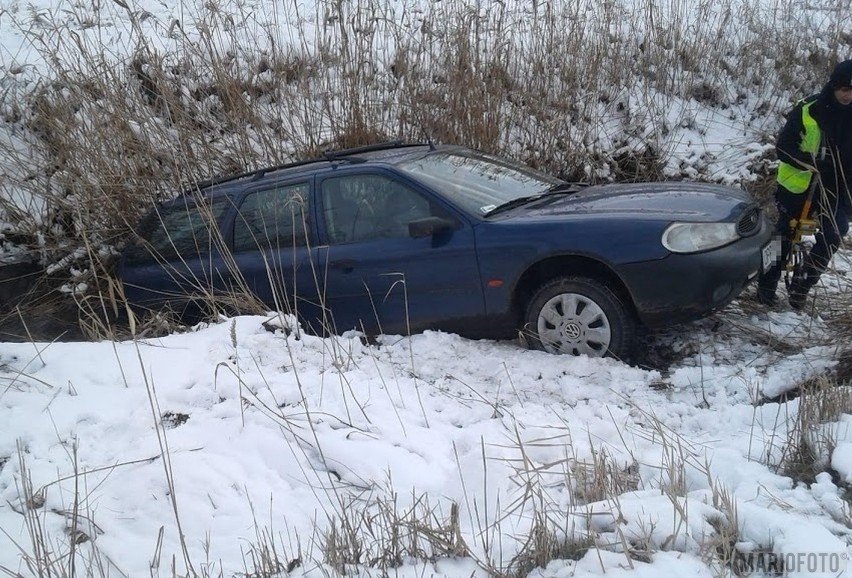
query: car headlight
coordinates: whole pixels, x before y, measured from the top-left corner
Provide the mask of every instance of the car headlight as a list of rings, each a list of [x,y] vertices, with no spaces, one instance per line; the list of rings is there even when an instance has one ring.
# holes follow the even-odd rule
[[[664,247],[673,253],[691,253],[705,251],[726,245],[740,239],[735,223],[673,223],[664,232],[661,240]]]

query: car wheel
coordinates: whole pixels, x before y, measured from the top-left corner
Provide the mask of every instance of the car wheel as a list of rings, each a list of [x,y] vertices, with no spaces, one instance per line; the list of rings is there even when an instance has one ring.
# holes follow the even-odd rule
[[[602,282],[590,278],[576,277],[562,277],[549,282],[540,287],[529,302],[525,326],[529,346],[552,353],[579,355],[583,354],[593,357],[609,356],[626,359],[630,356],[635,336],[636,324],[632,313],[617,295]]]

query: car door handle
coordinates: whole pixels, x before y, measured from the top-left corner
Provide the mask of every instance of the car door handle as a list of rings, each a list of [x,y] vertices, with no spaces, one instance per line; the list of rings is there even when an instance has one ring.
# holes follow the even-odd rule
[[[355,259],[341,259],[330,262],[330,267],[332,268],[341,270],[345,273],[349,273],[353,271],[356,263]]]

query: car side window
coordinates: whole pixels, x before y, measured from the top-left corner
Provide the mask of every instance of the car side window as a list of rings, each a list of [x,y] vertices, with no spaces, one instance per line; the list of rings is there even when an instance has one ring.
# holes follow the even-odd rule
[[[228,197],[219,197],[211,202],[196,202],[188,198],[183,202],[179,202],[166,207],[153,210],[142,220],[136,230],[137,242],[129,247],[126,252],[126,262],[134,264],[139,264],[185,260],[206,256],[210,254],[212,248],[219,240],[210,231],[219,231],[215,226],[211,227],[211,223],[218,223],[231,203]]]
[[[248,194],[240,205],[234,225],[234,251],[242,251],[262,249],[274,249],[307,245],[308,229],[307,225],[309,186],[306,182]]]
[[[321,185],[323,216],[330,243],[336,244],[377,239],[409,237],[408,222],[432,216],[445,216],[445,211],[405,184],[382,175],[350,175],[325,179]]]

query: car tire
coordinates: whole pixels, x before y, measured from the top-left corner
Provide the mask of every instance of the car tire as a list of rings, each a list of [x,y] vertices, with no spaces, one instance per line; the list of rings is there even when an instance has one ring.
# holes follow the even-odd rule
[[[570,276],[558,278],[544,284],[534,293],[527,308],[524,333],[529,346],[552,353],[580,355],[585,354],[591,357],[609,356],[629,361],[635,340],[636,322],[631,310],[605,283],[591,278]]]

